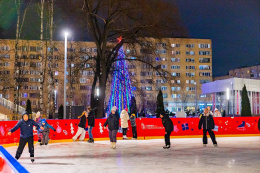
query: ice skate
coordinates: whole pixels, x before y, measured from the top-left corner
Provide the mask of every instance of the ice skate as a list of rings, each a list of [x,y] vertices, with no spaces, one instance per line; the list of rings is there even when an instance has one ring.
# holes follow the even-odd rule
[[[218,145],[216,144],[214,144],[214,147],[218,147]]]
[[[170,147],[170,145],[166,145],[162,148],[167,149],[171,148]]]
[[[203,144],[203,147],[206,147],[206,144]]]
[[[30,157],[32,163],[35,161],[34,158],[35,157]]]
[[[45,145],[42,143],[40,143],[40,146]]]
[[[111,143],[111,148],[113,148],[113,142],[109,142]]]
[[[113,147],[111,148],[116,149],[116,142],[113,142]]]
[[[123,140],[128,140],[127,136],[125,134],[123,137]]]

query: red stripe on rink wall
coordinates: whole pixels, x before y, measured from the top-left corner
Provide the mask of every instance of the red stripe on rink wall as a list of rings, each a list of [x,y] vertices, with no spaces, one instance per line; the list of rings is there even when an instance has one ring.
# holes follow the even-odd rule
[[[218,118],[214,118],[215,124],[215,134],[218,135],[255,134],[259,134],[258,123],[259,117],[233,117],[235,118],[227,117],[222,117]],[[54,127],[57,131],[55,132],[50,129],[50,139],[55,140],[70,139],[74,136],[77,131],[79,120],[74,119],[72,120],[47,120],[48,123]],[[160,118],[137,118],[136,120],[138,137],[153,136],[164,136],[165,132]],[[199,118],[172,118],[174,126],[174,131],[171,136],[183,136],[202,135],[202,130],[198,130],[198,126]],[[18,130],[11,135],[12,136],[7,136],[7,132],[14,127],[17,121],[0,121],[0,144],[4,144],[17,143],[19,142],[20,131]],[[104,119],[95,119],[95,126],[92,131],[94,138],[108,138],[108,130],[103,128],[103,125],[106,120]],[[129,126],[127,134],[128,138],[132,136],[132,129],[129,121]],[[37,132],[35,129],[34,134],[34,140],[37,141]],[[118,137],[122,137],[122,132],[123,131],[119,130]],[[86,132],[86,138],[88,138],[88,132]]]

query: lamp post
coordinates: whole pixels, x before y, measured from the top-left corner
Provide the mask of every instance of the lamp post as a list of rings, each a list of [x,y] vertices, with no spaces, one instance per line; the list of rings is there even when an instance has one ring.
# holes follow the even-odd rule
[[[57,90],[54,90],[54,97],[55,95],[54,100],[55,103],[54,104],[54,111],[55,109],[54,113],[55,115],[57,104]]]
[[[232,102],[232,113],[234,118],[234,112],[235,114],[234,108],[235,96],[235,92],[233,95],[233,83],[231,81],[232,91],[231,89]]]
[[[194,82],[195,86],[195,113],[197,116],[197,86],[196,82]]]
[[[67,42],[68,32],[65,32],[64,35],[65,39],[64,48],[64,108],[63,115],[63,119],[66,119],[66,84],[67,68]]]
[[[227,106],[228,110],[227,112],[229,115],[229,97],[230,99],[229,92],[229,88],[227,88]]]

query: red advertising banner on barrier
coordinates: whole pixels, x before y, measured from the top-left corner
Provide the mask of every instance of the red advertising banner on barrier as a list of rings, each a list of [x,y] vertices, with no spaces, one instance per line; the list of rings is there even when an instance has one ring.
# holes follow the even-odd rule
[[[259,134],[258,123],[259,117],[221,117],[219,118],[214,118],[215,124],[215,128],[214,130],[216,135],[222,135],[245,134]],[[56,132],[50,130],[50,139],[53,140],[71,139],[77,132],[79,120],[75,119],[71,120],[47,120],[48,124],[52,125],[56,130]],[[164,128],[160,118],[136,118],[137,131],[138,137],[157,136],[164,136]],[[174,126],[174,130],[171,136],[183,136],[202,135],[202,130],[198,129],[199,118],[172,118]],[[16,125],[17,121],[0,121],[0,144],[18,143],[20,138],[20,131],[18,130],[10,136],[7,135],[8,131]],[[103,125],[106,119],[95,119],[95,126],[92,131],[94,138],[108,138],[108,129],[104,129]],[[129,121],[129,126],[127,136],[132,136],[132,129]],[[34,140],[37,140],[37,131],[34,127]],[[122,131],[123,130],[119,129],[118,137],[122,137]],[[86,130],[86,138],[88,138],[88,133]]]

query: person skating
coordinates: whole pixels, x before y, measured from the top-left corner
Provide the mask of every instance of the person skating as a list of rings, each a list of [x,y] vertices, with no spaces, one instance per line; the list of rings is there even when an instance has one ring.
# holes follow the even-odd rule
[[[89,138],[88,142],[90,143],[94,143],[94,142],[92,131],[93,127],[94,129],[95,123],[95,114],[94,110],[90,109],[92,108],[90,107],[87,108],[88,118],[87,116],[88,120],[88,128]]]
[[[201,118],[199,122],[199,127],[198,125],[199,131],[203,125],[203,146],[206,147],[208,141],[207,140],[207,132],[208,132],[215,147],[217,147],[217,143],[215,137],[214,131],[213,130],[215,127],[214,120],[212,116],[213,115],[210,115],[209,111],[207,108],[204,109],[204,113]]]
[[[39,124],[40,126],[41,124],[42,118],[40,113],[39,110],[36,114],[35,122]],[[42,131],[43,130],[39,129],[38,128],[37,133],[38,140],[37,144],[40,143],[41,143],[42,135]]]
[[[116,113],[117,108],[118,107],[114,106],[111,111],[111,112],[103,126],[104,126],[105,130],[107,125],[108,125],[109,132],[109,136],[111,144],[111,148],[115,149],[116,147],[116,141],[117,143],[116,137],[119,127],[119,117],[118,113]]]
[[[172,132],[174,127],[173,128],[173,124],[171,120],[168,115],[166,115],[163,113],[161,113],[160,116],[162,120],[162,123],[165,129],[165,146],[162,148],[167,149],[169,149],[171,145],[170,141],[170,137],[171,133]]]
[[[128,109],[126,108],[123,110],[122,111],[120,115],[121,122],[121,126],[123,130],[123,139],[128,139],[127,136],[128,121],[129,120]]]
[[[83,111],[82,115],[77,117],[80,118],[80,121],[78,125],[78,129],[76,135],[72,138],[74,142],[75,141],[76,141],[79,136],[80,136],[79,141],[84,141],[86,132],[85,130],[86,126],[86,122],[87,116],[88,116],[86,111]]]
[[[49,137],[50,129],[53,129],[51,130],[56,131],[54,127],[48,124],[46,120],[44,119],[42,119],[42,121],[41,125],[44,129],[42,132],[42,143],[41,141],[40,145],[47,145],[49,141]]]
[[[28,142],[28,145],[30,156],[31,161],[34,162],[34,156],[33,131],[33,126],[36,126],[37,129],[41,129],[44,130],[44,128],[39,126],[36,122],[31,119],[30,120],[27,112],[24,112],[22,116],[22,119],[8,132],[8,136],[9,135],[14,132],[20,128],[20,139],[19,144],[15,157],[18,160],[21,156],[23,152],[25,146]]]
[[[133,138],[135,141],[137,139],[137,135],[136,124],[136,119],[135,114],[131,114],[130,119],[131,124],[132,128]]]
[[[208,113],[213,116],[213,112],[211,111],[211,107],[209,106],[206,108],[208,109]]]

